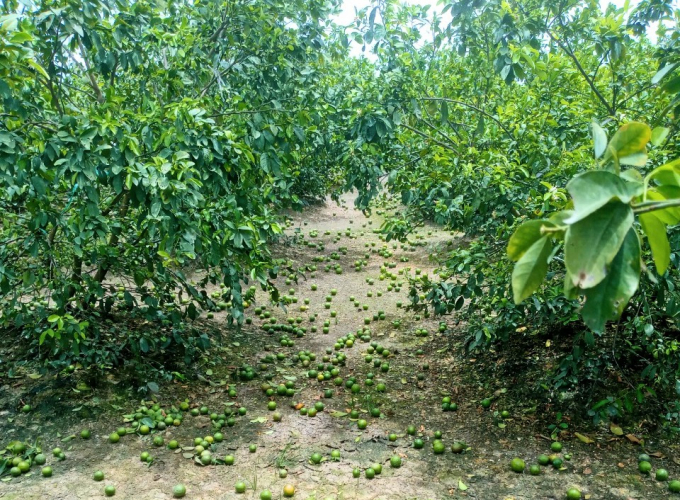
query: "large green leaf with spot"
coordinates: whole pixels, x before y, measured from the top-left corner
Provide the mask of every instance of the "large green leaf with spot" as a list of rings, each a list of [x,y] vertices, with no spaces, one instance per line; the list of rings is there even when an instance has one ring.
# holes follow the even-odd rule
[[[641,268],[639,239],[635,230],[630,227],[619,250],[609,266],[605,278],[596,286],[583,291],[586,298],[582,311],[584,321],[590,329],[596,332],[602,332],[607,321],[618,319],[631,298],[637,290],[639,283]]]
[[[629,205],[618,201],[614,201],[605,205],[595,212],[573,224],[568,228],[565,238],[565,265],[574,285],[583,289],[591,288],[603,280],[606,275],[606,269],[616,255],[634,219],[633,211]]]

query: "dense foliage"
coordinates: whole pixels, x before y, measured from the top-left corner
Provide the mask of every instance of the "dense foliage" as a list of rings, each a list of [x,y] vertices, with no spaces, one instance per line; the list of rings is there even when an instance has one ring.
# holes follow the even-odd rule
[[[667,405],[667,418],[677,426],[680,367],[675,323],[680,307],[677,287],[679,174],[677,149],[680,84],[677,13],[670,2],[645,0],[631,7],[601,9],[600,2],[465,0],[428,8],[382,0],[359,12],[349,27],[332,23],[336,0],[181,2],[110,0],[6,2],[0,22],[0,291],[0,325],[47,349],[53,359],[80,356],[99,363],[104,354],[91,353],[114,306],[164,326],[159,335],[130,336],[124,348],[137,355],[174,345],[189,352],[206,344],[206,337],[188,335],[185,319],[225,306],[237,323],[254,284],[279,299],[271,281],[284,267],[269,254],[269,244],[281,236],[280,210],[355,189],[357,206],[366,210],[383,186],[401,199],[405,210],[382,227],[387,239],[404,239],[426,219],[466,234],[468,243],[448,252],[437,277],[412,279],[413,308],[431,308],[438,314],[456,313],[468,330],[467,349],[481,349],[520,335],[570,335],[574,348],[541,383],[552,392],[603,379],[613,363],[636,375],[626,388],[595,405],[594,416],[623,413],[649,397]],[[613,228],[600,247],[587,245],[606,226]],[[650,23],[660,21],[652,42]],[[188,270],[198,270],[196,283],[188,277]],[[359,46],[366,57],[349,56]]]

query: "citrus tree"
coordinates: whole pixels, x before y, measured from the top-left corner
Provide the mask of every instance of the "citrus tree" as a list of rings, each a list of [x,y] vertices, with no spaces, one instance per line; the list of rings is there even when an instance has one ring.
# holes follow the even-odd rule
[[[0,93],[3,104],[0,128],[0,324],[17,329],[56,349],[79,351],[94,335],[92,317],[108,314],[116,303],[142,312],[147,319],[179,321],[198,316],[200,309],[214,309],[217,302],[231,304],[230,317],[239,321],[248,282],[275,293],[269,281],[281,264],[271,260],[267,244],[281,234],[278,209],[302,205],[305,196],[324,196],[330,185],[322,171],[313,170],[314,160],[327,146],[327,131],[319,126],[336,112],[326,101],[326,88],[318,86],[327,65],[344,54],[344,47],[333,37],[327,19],[336,4],[322,0],[251,2],[162,3],[96,0],[6,3],[0,22]],[[173,336],[149,336],[133,347],[144,351],[173,342]],[[206,292],[207,284],[223,285],[217,299]],[[192,281],[186,272],[190,267],[201,271]]]

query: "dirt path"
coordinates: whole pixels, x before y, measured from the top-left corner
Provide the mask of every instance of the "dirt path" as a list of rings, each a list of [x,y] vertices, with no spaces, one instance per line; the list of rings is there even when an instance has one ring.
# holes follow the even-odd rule
[[[201,467],[178,452],[151,445],[152,436],[127,435],[117,444],[108,443],[108,435],[123,423],[113,416],[132,412],[137,405],[134,393],[114,400],[109,391],[84,397],[69,419],[67,410],[52,415],[47,407],[24,416],[5,411],[1,415],[2,441],[42,437],[45,451],[61,445],[68,457],[61,463],[48,458],[55,475],[45,480],[35,466],[32,473],[0,484],[0,499],[103,499],[104,484],[116,485],[116,498],[143,500],[172,498],[172,487],[178,483],[186,484],[188,499],[259,499],[261,490],[270,489],[278,499],[285,484],[294,484],[297,499],[371,500],[464,498],[529,500],[566,498],[566,489],[577,486],[588,499],[643,499],[668,498],[667,486],[637,472],[637,446],[596,436],[597,443],[587,445],[568,435],[564,441],[564,471],[542,466],[541,475],[517,474],[508,469],[511,458],[520,457],[530,466],[542,454],[551,454],[544,417],[503,407],[503,380],[479,385],[469,382],[476,362],[460,354],[460,334],[448,327],[439,333],[439,320],[424,318],[418,320],[397,307],[397,302],[407,303],[408,284],[404,283],[398,293],[393,287],[406,280],[399,271],[432,273],[434,266],[428,259],[457,237],[434,228],[423,229],[415,239],[421,246],[384,245],[390,254],[378,255],[384,244],[371,230],[380,226],[380,215],[368,219],[359,212],[332,204],[295,215],[289,235],[298,228],[308,241],[325,244],[322,251],[296,242],[276,248],[279,255],[291,259],[295,267],[317,265],[316,275],[309,271],[295,284],[286,285],[283,275],[278,282],[282,291],[293,289],[298,300],[286,312],[267,307],[281,322],[300,316],[308,334],[295,340],[295,347],[280,347],[281,331],[268,335],[258,329],[264,322],[253,314],[258,301],[248,311],[254,325],[227,335],[198,368],[212,383],[170,384],[162,389],[158,403],[166,408],[187,397],[193,405],[205,405],[220,415],[225,408],[247,407],[247,416],[239,417],[235,426],[222,428],[225,440],[215,445],[214,456],[235,455],[235,464]],[[262,378],[234,384],[239,396],[230,399],[224,381],[232,367],[248,363],[257,368],[264,354],[286,354],[265,371],[273,374],[272,385],[292,380],[296,391],[294,397],[266,396],[261,390]],[[208,416],[186,416],[181,425],[160,432],[166,443],[174,438],[185,448],[193,446],[194,437],[215,434]],[[391,353],[376,366],[365,361],[369,344],[357,339],[353,347],[335,348],[336,339],[369,327],[372,339]],[[327,356],[340,352],[346,354],[346,364],[337,366],[343,385],[308,377],[307,372]],[[321,400],[326,406],[316,417],[302,416],[290,403],[304,403],[308,409]],[[317,358],[306,367],[292,361],[295,352],[309,349]],[[655,459],[652,466],[668,468],[671,478],[680,477],[680,469],[669,459]],[[85,429],[92,429],[91,440],[75,439],[65,443],[59,438]],[[434,431],[442,431],[445,454],[433,454]],[[459,407],[457,412],[442,412],[442,396],[450,396]],[[361,431],[347,413],[354,408],[369,425]],[[366,479],[364,470],[375,463],[383,464],[382,474]],[[283,420],[275,423],[266,403],[276,401]],[[354,395],[344,384],[350,376],[354,376],[361,391]],[[453,442],[464,442],[469,449],[460,455],[450,452]],[[150,467],[139,460],[141,452],[148,451],[156,458]],[[234,484],[244,480],[249,487],[245,494],[234,494]],[[313,452],[322,454],[325,460],[319,466],[308,463]],[[91,480],[94,470],[102,470],[107,478],[102,483]],[[395,454],[403,459],[401,468],[390,468],[390,458]],[[480,400],[495,395],[491,408],[481,409]],[[338,260],[315,262],[311,259],[337,253]],[[674,448],[660,444],[664,456],[673,456]],[[414,438],[424,439],[424,449],[413,449]],[[367,265],[357,272],[353,263],[366,259]],[[330,461],[331,450],[340,450],[340,460]],[[383,414],[377,419],[368,413],[375,406]],[[417,436],[406,435],[408,425],[416,426]],[[499,410],[509,410],[509,419],[498,419]],[[310,301],[308,311],[299,311],[306,297]],[[343,274],[324,268],[340,264]],[[352,477],[353,467],[361,469],[361,478]],[[354,307],[348,297],[357,297],[361,307]],[[427,329],[427,336],[416,336],[416,329]],[[333,398],[323,398],[325,389],[333,390]],[[322,332],[325,319],[330,322],[328,334]],[[278,477],[281,468],[288,470],[286,479]],[[375,384],[364,384],[372,371]],[[258,444],[255,453],[248,452],[249,444]],[[377,391],[378,383],[385,383],[386,392]],[[387,373],[381,370],[384,362],[390,364]],[[388,439],[389,433],[397,434],[396,442]],[[223,315],[217,314],[214,321],[224,322]],[[313,323],[308,320],[311,314],[319,315]],[[372,320],[382,312],[385,319]],[[84,413],[100,416],[83,418]],[[330,309],[324,305],[331,296]]]

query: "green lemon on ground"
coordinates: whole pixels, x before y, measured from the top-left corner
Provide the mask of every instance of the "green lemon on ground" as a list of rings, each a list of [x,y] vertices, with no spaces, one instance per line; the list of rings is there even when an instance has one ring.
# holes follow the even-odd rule
[[[649,455],[645,453],[643,453],[638,456],[638,462],[646,461],[647,462],[651,462],[651,459]]]
[[[168,444],[168,448],[172,450],[174,450],[178,448],[179,447],[179,443],[175,440],[171,440]]]
[[[656,480],[659,481],[667,481],[669,476],[667,470],[663,469],[657,469],[655,475]]]
[[[432,445],[433,447],[433,452],[436,454],[443,454],[445,450],[445,447],[442,441],[438,440],[434,440]]]
[[[22,474],[21,470],[17,467],[15,466],[10,469],[10,473],[13,477],[17,477],[21,475]]]
[[[487,399],[482,400],[481,405],[484,409],[488,409],[491,405],[491,399],[489,398],[485,398]]]
[[[41,472],[43,477],[51,477],[53,472],[51,467],[47,466],[45,467],[43,467]]]
[[[176,498],[183,498],[186,494],[186,488],[183,484],[178,484],[173,487],[173,497]]]
[[[550,461],[550,459],[547,455],[543,454],[538,457],[537,461],[540,465],[544,466],[549,465]]]
[[[275,411],[277,407],[277,405],[275,401],[270,401],[267,406],[269,411]]]
[[[226,455],[224,459],[225,464],[228,465],[233,465],[235,460],[233,455]]]
[[[382,473],[382,464],[377,463],[373,463],[371,467],[377,475]]]
[[[513,458],[510,463],[510,466],[513,471],[517,473],[522,473],[525,469],[525,463],[522,459],[518,458]]]
[[[104,492],[107,497],[110,497],[115,495],[116,491],[115,487],[111,485],[109,485],[105,487]]]
[[[539,475],[541,472],[540,466],[536,464],[532,464],[529,469],[529,473],[534,476]]]
[[[56,458],[57,457],[62,453],[62,451],[59,447],[53,449],[53,454]]]
[[[375,476],[375,472],[373,468],[367,468],[365,472],[365,477],[368,479],[373,479]]]
[[[150,456],[149,452],[145,452],[142,452],[140,456],[140,460],[143,462],[148,462],[150,458]]]
[[[44,465],[46,462],[46,456],[41,453],[37,455],[36,455],[33,460],[36,465]]]
[[[413,447],[416,449],[422,449],[424,446],[424,442],[422,439],[418,438],[415,438],[413,442]]]
[[[416,430],[415,426],[411,425],[407,427],[407,434],[410,435],[414,435],[416,434]]]
[[[552,464],[553,468],[558,469],[560,469],[561,468],[563,464],[563,460],[559,458],[555,458],[552,460]]]
[[[157,435],[155,437],[154,435],[153,444],[156,446],[163,446],[164,442],[163,436]]]
[[[272,493],[268,490],[263,490],[260,494],[260,500],[272,500]]]
[[[397,439],[397,435],[393,433],[389,435],[388,438],[390,442],[395,442]]]
[[[680,493],[680,481],[676,480],[672,480],[674,481],[670,481],[668,486],[669,490],[670,491],[674,493]]]
[[[29,471],[31,466],[30,462],[26,461],[21,461],[18,465],[18,467],[22,473],[25,473]]]
[[[570,488],[567,492],[566,497],[567,495],[567,500],[580,500],[581,498],[581,493],[578,489],[574,488]]]
[[[91,432],[88,430],[86,429],[81,431],[80,435],[82,439],[89,439],[91,436]]]
[[[455,442],[452,446],[451,449],[453,453],[458,454],[462,453],[463,452],[465,448],[463,444],[459,442]]]
[[[104,480],[104,474],[102,471],[98,470],[93,474],[93,479],[98,482]]]
[[[551,451],[558,453],[562,451],[562,444],[559,442],[553,442],[551,445]]]
[[[391,467],[396,468],[397,468],[401,467],[402,463],[402,459],[397,455],[393,455],[390,460],[390,463]]]
[[[318,464],[321,462],[322,458],[321,454],[317,453],[313,453],[310,458],[311,462],[314,464]]]
[[[336,460],[340,459],[341,455],[340,451],[338,450],[335,450],[331,451],[331,457]]]
[[[213,438],[215,442],[219,443],[223,441],[224,439],[224,437],[222,433],[216,432]]]
[[[442,433],[441,431],[435,431],[434,434],[434,439],[441,439],[443,434]]]
[[[639,471],[644,474],[648,474],[651,470],[652,467],[650,462],[644,461],[643,461],[639,463]]]
[[[287,477],[287,470],[285,469],[280,469],[278,473],[279,477],[279,478],[284,479]]]
[[[251,453],[255,453],[257,449],[257,445],[253,444],[252,443],[249,447],[249,452]]]
[[[366,428],[368,424],[366,420],[361,419],[357,421],[357,427],[362,430],[366,429]]]
[[[120,438],[119,434],[114,432],[115,433],[110,434],[109,437],[109,442],[112,443],[118,443],[120,439]]]
[[[244,482],[237,482],[235,485],[235,492],[239,494],[245,493],[246,489],[246,486]]]

